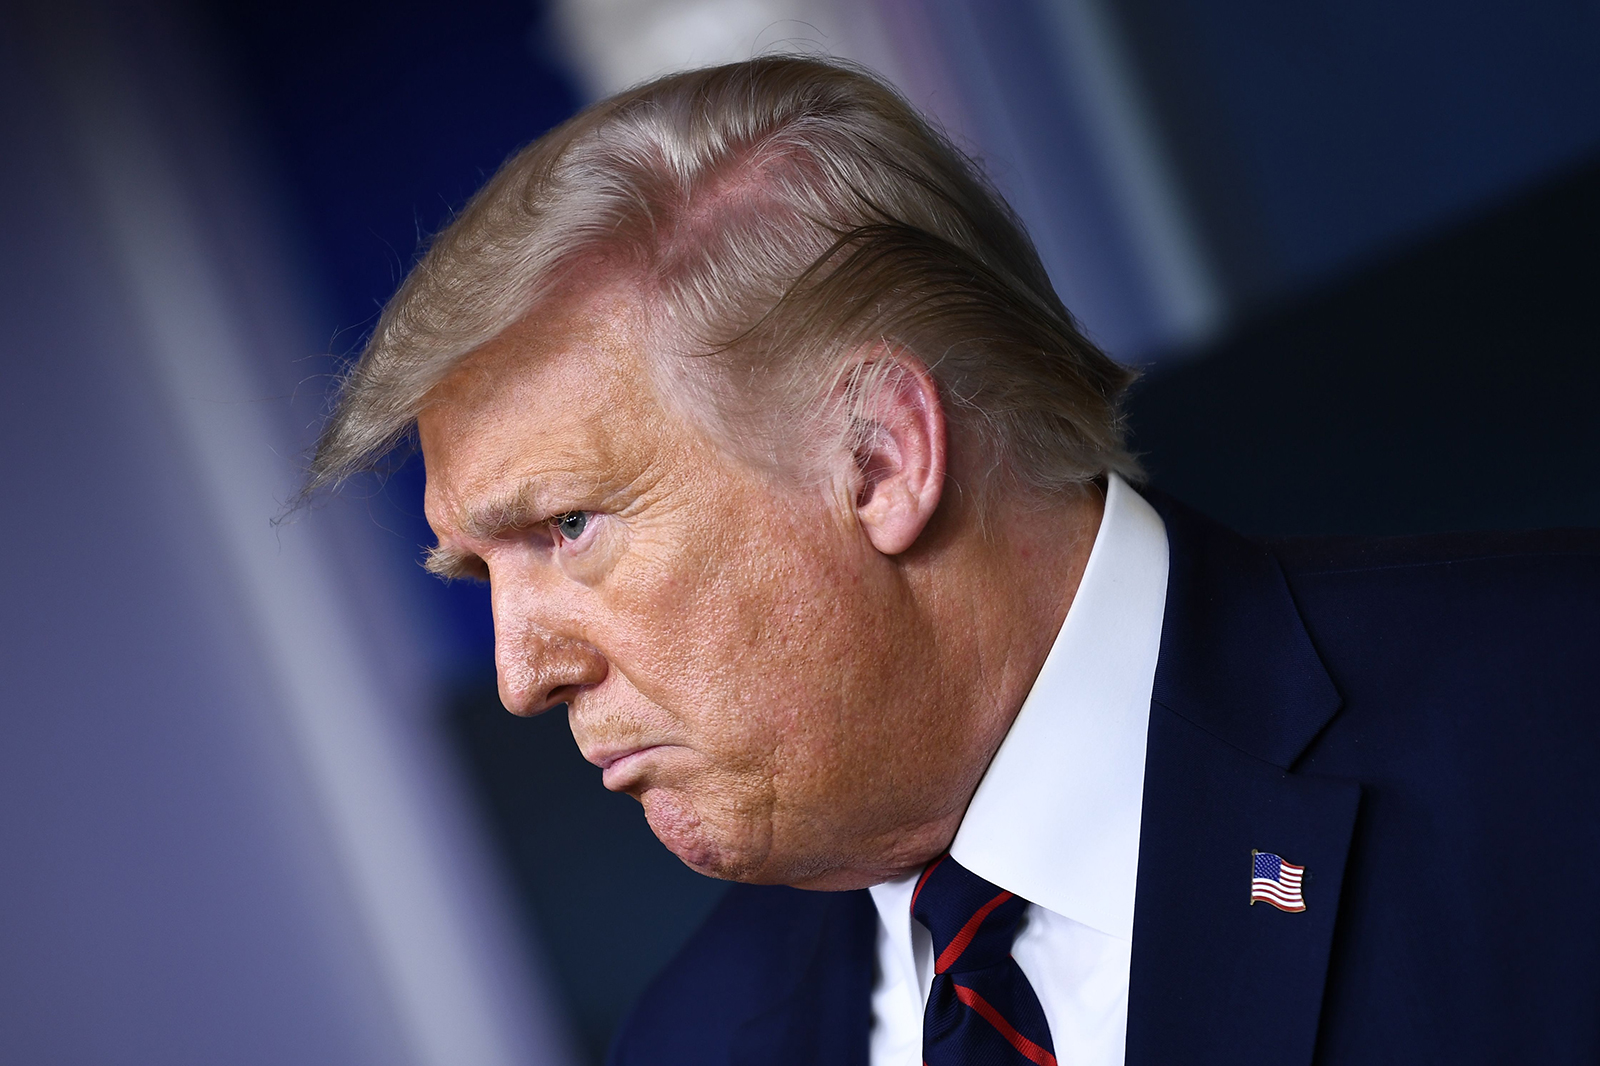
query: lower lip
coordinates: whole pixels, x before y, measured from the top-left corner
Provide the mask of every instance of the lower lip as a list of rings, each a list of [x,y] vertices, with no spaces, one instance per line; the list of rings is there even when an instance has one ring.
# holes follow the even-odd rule
[[[627,754],[610,763],[603,771],[602,780],[606,789],[615,790],[626,786],[639,768],[640,760],[645,756],[657,750],[660,745],[653,745]]]

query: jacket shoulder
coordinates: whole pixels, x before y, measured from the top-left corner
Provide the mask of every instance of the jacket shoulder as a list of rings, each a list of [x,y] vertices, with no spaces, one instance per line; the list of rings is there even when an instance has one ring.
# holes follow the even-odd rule
[[[1600,884],[1600,859],[1574,842],[1593,838],[1600,789],[1593,767],[1600,754],[1600,718],[1593,709],[1600,686],[1600,532],[1573,531],[1273,543],[1312,643],[1341,696],[1342,707],[1295,768],[1304,775],[1360,782],[1360,811],[1339,903],[1338,931],[1319,1036],[1318,1060],[1365,1062],[1406,1055],[1397,1048],[1449,1046],[1456,1061],[1514,1061],[1535,1042],[1547,1057],[1592,1060],[1594,1030],[1571,1025],[1595,1001],[1600,923],[1591,909],[1529,907],[1529,886],[1541,877],[1540,859],[1558,856],[1561,897],[1589,898]],[[1415,876],[1423,893],[1398,890]]]
[[[1593,719],[1583,711],[1600,679],[1594,656],[1600,627],[1600,530],[1558,530],[1532,533],[1459,534],[1381,539],[1331,538],[1269,542],[1268,547],[1279,560],[1302,619],[1324,663],[1352,711],[1376,698],[1420,712],[1430,707],[1464,724],[1486,714],[1493,718],[1564,718],[1575,727]]]
[[[1290,575],[1308,575],[1467,564],[1514,566],[1536,560],[1565,560],[1574,570],[1600,562],[1600,529],[1556,529],[1524,532],[1473,532],[1387,537],[1361,537],[1341,536],[1270,538],[1262,541]]]

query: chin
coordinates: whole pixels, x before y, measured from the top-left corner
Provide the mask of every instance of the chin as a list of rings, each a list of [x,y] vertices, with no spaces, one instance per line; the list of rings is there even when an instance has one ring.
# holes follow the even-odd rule
[[[759,875],[767,857],[768,847],[756,847],[751,837],[764,837],[747,826],[734,833],[719,832],[717,826],[707,821],[689,804],[673,792],[658,788],[649,790],[640,798],[648,823],[658,839],[684,863],[701,874],[723,880],[754,882],[766,880]]]

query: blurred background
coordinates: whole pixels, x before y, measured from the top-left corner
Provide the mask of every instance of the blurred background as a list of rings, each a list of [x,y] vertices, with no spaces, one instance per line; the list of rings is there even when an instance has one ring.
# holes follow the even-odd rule
[[[881,70],[981,159],[1026,220],[1066,301],[1112,354],[1147,371],[1133,402],[1134,432],[1157,484],[1248,533],[1373,533],[1600,524],[1600,3],[1140,0],[464,0],[450,4],[333,0],[13,0],[0,9],[0,385],[8,535],[0,725],[0,1063],[593,1064],[629,1003],[720,894],[655,844],[634,801],[604,792],[556,713],[515,720],[495,700],[487,597],[481,588],[433,583],[421,570],[420,472],[413,460],[281,523],[334,379],[425,242],[507,155],[598,96],[671,69],[783,50],[847,57]]]

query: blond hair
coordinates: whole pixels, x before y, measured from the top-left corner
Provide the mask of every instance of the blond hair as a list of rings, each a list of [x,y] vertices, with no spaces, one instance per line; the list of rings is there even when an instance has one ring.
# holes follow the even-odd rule
[[[1139,466],[1126,449],[1120,402],[1134,375],[1093,346],[1059,300],[1023,227],[973,163],[892,89],[864,70],[809,58],[773,57],[664,77],[596,104],[512,157],[434,241],[384,310],[365,350],[346,375],[312,461],[308,492],[367,467],[407,435],[433,388],[462,358],[532,312],[574,273],[600,264],[636,282],[664,336],[652,369],[663,389],[740,456],[778,468],[799,468],[860,425],[854,413],[873,389],[876,363],[858,358],[867,345],[909,350],[929,368],[946,404],[954,445],[974,451],[977,465],[1048,495],[1114,472],[1137,478]]]

